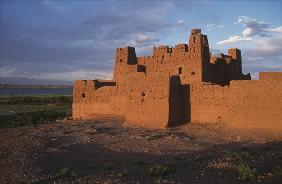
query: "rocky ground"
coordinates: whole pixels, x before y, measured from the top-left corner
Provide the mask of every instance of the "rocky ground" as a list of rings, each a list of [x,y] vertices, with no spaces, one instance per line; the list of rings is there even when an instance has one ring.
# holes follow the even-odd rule
[[[224,123],[208,124],[200,124],[192,123],[174,128],[161,130],[154,130],[126,125],[123,120],[116,117],[104,116],[98,116],[93,120],[85,122],[65,121],[28,127],[0,130],[0,183],[105,183],[228,183],[282,183],[282,133],[272,133],[255,130],[241,130],[225,127]]]

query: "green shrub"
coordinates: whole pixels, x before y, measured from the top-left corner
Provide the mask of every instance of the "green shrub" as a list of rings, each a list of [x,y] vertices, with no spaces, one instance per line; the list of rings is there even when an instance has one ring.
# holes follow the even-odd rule
[[[242,163],[237,167],[237,169],[239,176],[239,180],[244,181],[251,181],[255,180],[256,174],[257,174],[257,170],[255,168],[251,168],[248,164]]]
[[[169,167],[168,167],[164,165],[156,165],[152,167],[151,167],[149,171],[149,174],[153,176],[163,176],[168,175],[170,174],[170,170]]]

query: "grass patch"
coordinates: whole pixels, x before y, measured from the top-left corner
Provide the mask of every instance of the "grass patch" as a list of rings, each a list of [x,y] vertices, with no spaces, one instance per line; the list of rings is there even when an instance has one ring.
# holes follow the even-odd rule
[[[92,170],[110,170],[114,169],[114,168],[113,164],[112,164],[108,162],[100,164],[98,164],[94,162],[90,163],[86,168]]]
[[[204,155],[197,155],[192,159],[195,161],[202,161],[206,159],[207,157]]]
[[[24,105],[31,104],[65,104],[63,103],[70,104],[72,101],[72,96],[66,95],[28,95],[24,96],[0,96],[0,103],[1,105],[14,104],[21,104],[19,105],[26,104]]]
[[[135,160],[134,159],[133,164],[138,165],[145,165],[146,163],[144,161],[140,160]]]
[[[156,165],[150,168],[149,170],[149,174],[153,176],[165,176],[170,174],[171,172],[171,170],[168,166],[160,164],[161,165]]]
[[[102,163],[102,167],[107,170],[111,170],[115,168],[114,167],[113,164],[112,164],[108,162],[103,164]]]
[[[11,128],[23,126],[28,126],[53,121],[67,117],[71,116],[71,112],[72,96],[56,95],[31,95],[29,96],[0,96],[0,110],[3,114],[0,117],[0,128]]]
[[[251,181],[255,180],[257,174],[257,170],[255,168],[251,168],[248,164],[242,163],[241,164],[237,166],[237,171],[239,176],[239,180],[244,181]]]
[[[67,177],[74,176],[74,173],[73,169],[72,169],[68,167],[64,167],[66,168],[62,168],[56,175],[56,178],[63,178]]]
[[[251,154],[248,152],[243,150],[239,150],[239,151],[232,152],[228,152],[226,156],[225,157],[226,160],[230,160],[241,161],[248,160],[253,158]]]
[[[282,166],[277,166],[279,165],[275,166],[272,170],[274,176],[282,176]]]
[[[128,171],[127,170],[123,170],[123,171],[117,174],[117,177],[122,178],[120,177],[124,177],[128,175]]]
[[[24,126],[36,125],[42,123],[58,120],[56,119],[63,119],[63,118],[68,116],[68,113],[63,111],[57,111],[51,110],[49,111],[27,112],[22,112],[8,115],[4,115],[0,116],[0,128],[12,128]]]

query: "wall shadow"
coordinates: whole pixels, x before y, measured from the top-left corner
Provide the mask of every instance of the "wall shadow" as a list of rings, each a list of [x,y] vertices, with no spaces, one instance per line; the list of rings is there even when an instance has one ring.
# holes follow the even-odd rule
[[[180,77],[178,76],[172,76],[170,77],[169,86],[169,110],[168,127],[180,125],[185,124],[191,121],[191,114],[190,93],[190,85],[181,85]]]

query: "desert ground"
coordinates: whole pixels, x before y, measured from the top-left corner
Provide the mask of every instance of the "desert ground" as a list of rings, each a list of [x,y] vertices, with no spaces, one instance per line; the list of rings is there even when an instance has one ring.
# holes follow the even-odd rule
[[[274,133],[257,130],[240,130],[224,126],[224,122],[211,123],[192,123],[176,127],[161,130],[130,126],[120,117],[108,116],[96,116],[93,120],[85,121],[64,120],[51,123],[15,128],[0,129],[0,183],[80,183],[185,183],[227,183],[231,184],[240,183],[282,183],[282,133]]]

